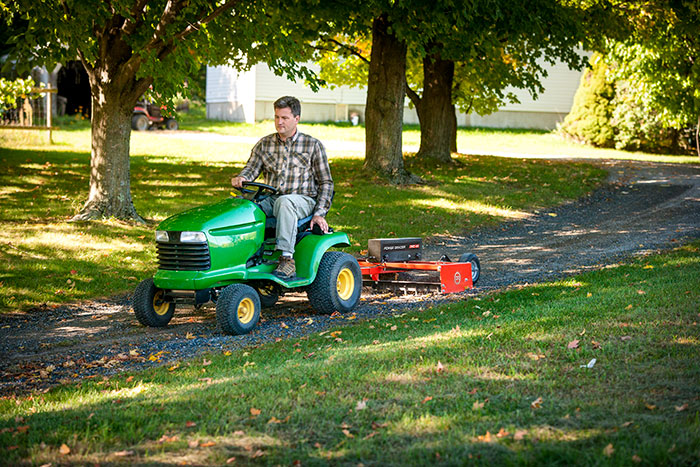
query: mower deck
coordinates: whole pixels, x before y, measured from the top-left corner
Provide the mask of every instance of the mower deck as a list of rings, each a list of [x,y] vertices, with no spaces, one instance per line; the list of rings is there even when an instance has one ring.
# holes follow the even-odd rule
[[[460,292],[473,287],[472,276],[472,265],[468,262],[429,261],[374,262],[364,259],[358,260],[363,278],[363,285],[379,288],[389,289],[395,292],[412,293],[438,292],[443,294]],[[409,277],[407,281],[405,276],[414,276],[418,277]]]

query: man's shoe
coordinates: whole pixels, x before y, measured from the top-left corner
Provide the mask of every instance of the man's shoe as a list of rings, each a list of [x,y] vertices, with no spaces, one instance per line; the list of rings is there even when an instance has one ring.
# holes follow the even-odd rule
[[[284,256],[281,256],[278,265],[273,274],[281,278],[289,279],[294,277],[296,274],[295,266],[295,262],[293,258]]]

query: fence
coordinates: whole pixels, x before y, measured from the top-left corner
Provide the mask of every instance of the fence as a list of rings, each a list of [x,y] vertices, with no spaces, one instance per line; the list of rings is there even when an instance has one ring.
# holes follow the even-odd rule
[[[53,144],[52,135],[52,130],[57,129],[52,126],[52,114],[51,110],[53,106],[52,101],[57,89],[33,88],[30,97],[19,99],[15,108],[0,108],[0,128],[4,128],[30,130],[43,130],[48,132],[49,141]]]

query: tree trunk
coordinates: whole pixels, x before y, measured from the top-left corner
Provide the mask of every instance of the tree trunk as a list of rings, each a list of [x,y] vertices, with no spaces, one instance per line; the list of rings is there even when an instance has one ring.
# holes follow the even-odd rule
[[[372,49],[369,70],[365,120],[366,130],[366,153],[364,166],[397,184],[414,183],[422,180],[413,175],[405,169],[402,150],[402,134],[405,87],[406,45],[389,32],[390,24],[385,14],[373,21],[372,36]]]
[[[452,122],[451,139],[450,148],[451,152],[455,153],[458,151],[457,146],[457,110],[455,105],[453,103],[451,112],[452,118],[451,117]]]
[[[452,104],[452,87],[454,75],[454,62],[450,60],[442,60],[438,53],[426,56],[423,61],[424,87],[423,95],[417,108],[421,130],[421,140],[417,158],[430,159],[440,163],[452,163],[451,152],[453,139],[456,147],[456,140],[453,133],[456,131],[454,106]]]
[[[136,211],[132,201],[130,185],[130,148],[131,118],[134,105],[138,96],[145,90],[142,82],[139,87],[131,80],[115,79],[109,76],[108,72],[99,68],[87,71],[90,78],[92,97],[92,118],[89,198],[79,214],[74,217],[72,221],[99,219],[107,217],[144,222]]]
[[[698,116],[698,123],[696,127],[696,132],[695,136],[696,142],[696,151],[699,158],[700,156],[700,116]]]

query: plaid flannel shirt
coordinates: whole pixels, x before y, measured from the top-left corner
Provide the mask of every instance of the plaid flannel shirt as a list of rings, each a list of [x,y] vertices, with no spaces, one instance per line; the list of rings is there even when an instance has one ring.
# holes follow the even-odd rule
[[[276,133],[263,137],[252,149],[251,156],[239,176],[249,181],[254,181],[262,172],[266,183],[278,189],[280,194],[299,194],[308,196],[316,200],[316,205],[313,212],[314,216],[325,216],[330,208],[334,185],[324,147],[320,141],[312,137],[298,132],[284,143]]]

